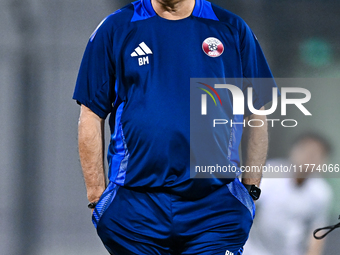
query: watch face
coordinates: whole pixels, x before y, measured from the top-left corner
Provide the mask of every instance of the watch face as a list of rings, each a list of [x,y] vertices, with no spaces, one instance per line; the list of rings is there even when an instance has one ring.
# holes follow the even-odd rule
[[[258,200],[260,196],[261,192],[261,190],[257,187],[254,185],[253,184],[249,192],[251,196],[254,200]]]

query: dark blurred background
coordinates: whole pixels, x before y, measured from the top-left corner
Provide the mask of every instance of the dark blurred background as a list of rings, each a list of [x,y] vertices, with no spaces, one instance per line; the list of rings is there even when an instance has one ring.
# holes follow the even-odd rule
[[[107,254],[95,232],[91,222],[77,151],[77,124],[79,107],[71,100],[78,69],[89,36],[104,17],[128,3],[124,0],[114,1],[105,0],[97,1],[0,0],[0,102],[1,106],[0,115],[0,253],[6,255],[24,255]],[[213,2],[241,16],[252,28],[259,40],[275,76],[283,78],[340,78],[340,52],[340,2],[328,0],[214,0]],[[289,118],[296,118],[301,120],[296,128],[286,128],[276,127],[270,129],[270,146],[269,157],[285,156],[290,144],[298,133],[308,130],[314,130],[326,136],[333,143],[335,150],[330,160],[333,164],[340,163],[340,152],[336,144],[340,144],[339,125],[340,105],[339,101],[340,87],[336,81],[304,86],[312,92],[312,100],[307,104],[314,117],[302,118],[301,113],[293,111]],[[331,220],[335,223],[340,212],[339,195],[340,179],[328,179],[334,190],[334,199]],[[326,254],[337,254],[340,249],[340,229],[331,234],[327,239]]]

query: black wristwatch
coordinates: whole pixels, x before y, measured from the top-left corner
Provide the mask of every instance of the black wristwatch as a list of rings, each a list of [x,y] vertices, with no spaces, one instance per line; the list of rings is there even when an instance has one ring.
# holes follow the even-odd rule
[[[255,185],[251,185],[243,184],[248,191],[250,195],[253,199],[254,200],[258,200],[260,196],[261,192],[261,189]]]
[[[96,202],[91,202],[88,204],[88,208],[90,209],[94,209],[98,203],[98,201]]]

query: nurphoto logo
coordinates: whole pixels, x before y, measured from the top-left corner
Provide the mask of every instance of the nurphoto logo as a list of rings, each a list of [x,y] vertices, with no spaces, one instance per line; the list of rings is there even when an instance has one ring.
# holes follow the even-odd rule
[[[245,97],[243,91],[237,86],[230,84],[215,84],[214,87],[204,83],[200,82],[199,83],[210,89],[211,93],[208,89],[199,87],[202,91],[207,92],[201,95],[201,115],[208,115],[207,103],[207,93],[212,99],[216,107],[217,103],[215,97],[219,100],[221,107],[222,103],[220,96],[217,91],[219,89],[226,89],[231,92],[233,105],[233,115],[245,115]],[[281,116],[287,116],[287,105],[294,105],[306,116],[312,116],[312,115],[303,104],[309,102],[311,98],[311,94],[310,91],[304,88],[294,87],[281,87]],[[269,115],[273,113],[277,110],[278,102],[278,87],[272,87],[272,104],[270,108],[266,110],[257,110],[253,104],[253,88],[248,86],[247,91],[248,96],[247,99],[247,105],[250,112],[257,115]],[[263,120],[259,119],[250,119],[247,124],[245,120],[242,122],[233,122],[233,120],[221,119],[213,119],[213,127],[220,125],[225,125],[229,123],[231,127],[234,125],[240,125],[246,126],[246,124],[251,127],[261,127],[265,124]],[[297,120],[293,119],[268,119],[266,120],[273,128],[276,122],[280,122],[283,127],[294,127],[298,125]],[[303,98],[288,98],[288,94],[303,95]]]

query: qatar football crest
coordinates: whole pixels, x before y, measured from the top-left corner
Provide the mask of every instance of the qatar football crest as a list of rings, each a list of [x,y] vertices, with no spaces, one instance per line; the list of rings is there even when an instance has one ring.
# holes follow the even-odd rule
[[[203,50],[208,56],[213,57],[219,57],[224,51],[224,47],[220,40],[217,40],[219,39],[212,37],[208,37],[210,38],[205,39],[202,45],[202,48]]]

